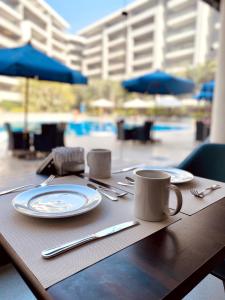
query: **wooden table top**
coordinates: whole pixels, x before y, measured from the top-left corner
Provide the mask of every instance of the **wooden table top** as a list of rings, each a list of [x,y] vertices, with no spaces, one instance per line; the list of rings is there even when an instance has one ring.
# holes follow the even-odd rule
[[[225,198],[224,198],[191,216],[184,215],[181,220],[132,245],[97,263],[65,279],[49,288],[46,293],[40,292],[39,285],[35,285],[29,281],[27,274],[21,274],[39,299],[72,300],[76,299],[89,300],[105,299],[109,300],[136,299],[180,299],[185,295],[209,273],[217,264],[225,258]],[[19,271],[22,272],[19,266],[16,266]]]
[[[225,198],[189,217],[188,216],[164,229],[142,240],[82,271],[56,284],[48,289],[48,293],[56,300],[60,300],[85,299],[89,300],[100,299],[133,299],[179,299],[183,297],[211,271],[218,262],[222,261],[225,257]]]

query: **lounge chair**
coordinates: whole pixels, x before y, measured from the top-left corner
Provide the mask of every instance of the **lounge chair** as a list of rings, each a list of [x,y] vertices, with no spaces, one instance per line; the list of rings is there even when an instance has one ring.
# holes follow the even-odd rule
[[[193,151],[184,161],[179,164],[178,168],[189,171],[193,174],[197,176],[214,180],[219,180],[217,181],[225,182],[225,144],[206,143],[202,145]],[[225,260],[213,270],[212,274],[217,277],[223,281],[224,288],[225,290]]]

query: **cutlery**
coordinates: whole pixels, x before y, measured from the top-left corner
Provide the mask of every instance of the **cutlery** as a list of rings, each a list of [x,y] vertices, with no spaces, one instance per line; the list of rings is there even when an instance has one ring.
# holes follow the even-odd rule
[[[111,192],[115,194],[116,194],[117,197],[122,197],[128,194],[128,192],[119,192],[119,191],[114,189],[110,187],[110,188],[98,185],[98,188],[103,190],[106,191]]]
[[[129,193],[127,192],[119,192],[116,190],[110,187],[110,188],[101,187],[105,190],[107,190],[112,192],[116,194],[118,198],[119,197],[123,197]]]
[[[6,190],[0,192],[0,196],[3,195],[13,192],[17,191],[21,189],[29,188],[34,187],[32,188],[41,187],[39,186],[43,187],[49,184],[55,177],[56,176],[52,175],[50,176],[45,180],[41,183],[39,184],[30,184],[17,187]]]
[[[116,194],[117,197],[123,197],[129,193],[127,192],[118,192],[120,191],[113,189],[115,188],[109,187],[111,188],[107,187],[101,186],[100,185],[96,185],[96,187],[105,191],[111,192],[115,194]]]
[[[99,188],[96,186],[90,183],[88,183],[87,186],[98,191],[100,193],[109,199],[113,201],[118,201],[118,197],[113,197],[115,196],[110,195],[101,188]]]
[[[131,183],[119,182],[121,181],[118,182],[116,183],[122,186],[127,186],[134,187],[134,183],[129,182]]]
[[[191,194],[195,196],[200,198],[204,198],[206,196],[205,192],[209,191],[209,192],[213,191],[217,189],[219,189],[222,187],[218,184],[215,184],[211,186],[207,188],[206,188],[203,190],[199,192],[198,190],[194,189],[192,189],[190,190]]]
[[[133,178],[126,176],[125,179],[127,181],[130,183],[135,183],[135,180]]]
[[[123,223],[119,224],[109,227],[80,239],[69,242],[59,246],[51,249],[43,250],[41,253],[42,257],[46,259],[56,256],[76,247],[80,246],[91,241],[93,241],[114,234],[123,230],[140,224],[136,221],[130,221]]]
[[[143,167],[143,164],[139,164],[141,165],[136,165],[129,167],[118,170],[112,172],[112,174],[116,174],[130,171],[135,170],[135,169]]]

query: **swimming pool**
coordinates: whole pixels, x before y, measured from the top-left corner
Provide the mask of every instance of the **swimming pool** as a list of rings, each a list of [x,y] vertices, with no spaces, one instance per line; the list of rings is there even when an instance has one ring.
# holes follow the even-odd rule
[[[74,133],[79,136],[84,136],[89,135],[93,132],[111,132],[116,133],[117,129],[115,123],[111,122],[106,122],[86,121],[82,121],[84,122],[80,122],[74,123],[76,122],[71,122],[69,123],[67,128],[68,132]],[[166,124],[162,124],[158,123],[160,124],[155,124],[153,127],[153,131],[171,131],[184,130],[188,128],[188,126],[186,125],[178,125]]]
[[[74,122],[69,122],[67,127],[67,131],[66,132],[71,134],[75,134],[78,136],[87,136],[94,132],[116,133],[116,124],[112,122],[106,122],[90,121],[86,120],[88,121]],[[153,131],[160,132],[165,131],[179,131],[184,130],[188,128],[188,126],[183,124],[182,125],[178,124],[176,125],[172,124],[168,124],[158,123],[153,126]],[[13,123],[12,127],[14,131],[21,131],[23,128],[22,124],[17,123]],[[40,128],[40,123],[30,123],[29,126],[30,129],[33,130]],[[5,131],[4,126],[0,127],[0,132],[4,132]]]

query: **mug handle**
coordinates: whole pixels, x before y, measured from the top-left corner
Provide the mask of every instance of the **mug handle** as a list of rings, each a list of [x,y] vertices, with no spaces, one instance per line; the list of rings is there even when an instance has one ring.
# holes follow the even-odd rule
[[[87,155],[87,165],[90,166],[89,164],[90,162],[90,152],[88,152]]]
[[[176,186],[172,184],[170,184],[168,188],[173,191],[175,192],[177,201],[177,205],[175,209],[173,210],[168,209],[166,212],[167,215],[170,216],[176,215],[179,211],[180,212],[182,205],[183,201],[182,194],[179,188]]]

